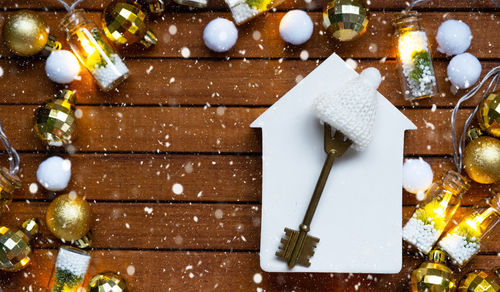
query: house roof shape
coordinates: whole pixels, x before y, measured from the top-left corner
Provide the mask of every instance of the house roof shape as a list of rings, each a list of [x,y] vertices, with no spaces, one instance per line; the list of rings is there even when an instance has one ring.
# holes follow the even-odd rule
[[[374,138],[365,151],[357,152],[351,149],[335,162],[311,226],[310,235],[320,237],[319,242],[309,268],[297,266],[291,270],[275,256],[285,227],[297,230],[304,215],[325,158],[323,150],[323,127],[312,111],[313,98],[324,92],[334,91],[358,74],[334,53],[260,116],[250,126],[254,128],[262,128],[263,162],[261,236],[261,269],[270,272],[341,272],[364,273],[397,273],[401,269],[402,257],[401,223],[402,219],[402,166],[405,131],[416,129],[415,125],[378,92],[377,99],[377,113],[373,129]]]

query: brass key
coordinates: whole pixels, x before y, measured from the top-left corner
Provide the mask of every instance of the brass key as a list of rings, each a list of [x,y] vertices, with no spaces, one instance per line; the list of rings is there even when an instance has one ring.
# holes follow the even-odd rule
[[[307,235],[311,222],[320,199],[335,159],[343,155],[352,143],[352,141],[346,138],[340,131],[336,131],[332,137],[331,127],[325,123],[324,128],[324,149],[327,155],[326,159],[305,215],[298,231],[287,228],[284,229],[285,233],[285,237],[280,240],[282,244],[276,254],[280,258],[288,263],[288,267],[292,268],[297,264],[309,267],[310,263],[309,259],[314,255],[314,250],[320,238]]]

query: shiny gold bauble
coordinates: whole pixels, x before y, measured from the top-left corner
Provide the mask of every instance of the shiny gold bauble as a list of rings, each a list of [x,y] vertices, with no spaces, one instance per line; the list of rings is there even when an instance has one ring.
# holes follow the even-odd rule
[[[496,292],[500,291],[500,284],[498,276],[488,272],[482,271],[475,271],[466,275],[461,282],[458,288],[458,292]]]
[[[126,282],[122,277],[115,273],[111,272],[104,272],[94,276],[90,281],[88,285],[87,292],[127,292],[129,291],[127,287]]]
[[[74,111],[75,93],[69,90],[62,90],[55,99],[51,100],[40,107],[39,107],[35,113],[35,132],[42,141],[51,146],[60,146],[70,144],[74,135],[76,124]]]
[[[49,39],[48,28],[42,18],[34,12],[26,10],[21,10],[10,15],[5,22],[3,29],[3,38],[5,43],[12,52],[20,56],[32,56],[43,50]]]
[[[419,268],[415,269],[412,273],[411,278],[411,292],[450,292],[455,291],[456,287],[454,282],[452,270],[446,266],[446,254],[439,250],[432,250],[429,254],[429,260],[421,264]]]
[[[90,206],[82,197],[72,194],[64,194],[54,199],[47,209],[46,218],[46,222],[49,229],[56,237],[65,241],[75,241],[80,239],[85,236],[91,227],[92,217]]]
[[[482,184],[489,184],[500,181],[500,140],[492,137],[482,136],[476,139],[475,139],[468,143],[465,149],[463,158],[464,168],[471,179]]]
[[[145,47],[149,47],[157,43],[157,39],[154,33],[147,29],[145,22],[146,18],[146,14],[142,9],[141,4],[134,0],[114,0],[106,7],[102,16],[102,24],[106,37],[115,43],[121,45],[127,45],[139,42]]]
[[[496,137],[500,137],[500,90],[489,94],[482,102],[477,113],[477,116],[481,129]]]
[[[24,222],[21,229],[11,229],[4,226],[0,226],[0,270],[14,272],[24,268],[30,263],[30,256],[32,249],[30,245],[30,240],[38,233],[38,225],[35,219],[31,218]]]
[[[368,14],[367,10],[364,6],[362,0],[333,0],[328,3],[323,12],[323,26],[332,36],[341,41],[350,41],[360,36],[366,31],[368,23]]]

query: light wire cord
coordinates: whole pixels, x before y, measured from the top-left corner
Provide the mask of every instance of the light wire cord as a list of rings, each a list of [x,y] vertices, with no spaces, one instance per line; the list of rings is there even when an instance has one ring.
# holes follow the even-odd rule
[[[60,4],[64,6],[64,7],[67,11],[68,12],[69,12],[75,9],[76,6],[82,2],[83,2],[83,0],[79,0],[75,1],[72,5],[68,5],[65,1],[61,0],[57,0]]]
[[[4,131],[3,124],[0,120],[0,139],[4,145],[7,152],[9,156],[10,172],[10,174],[15,175],[19,172],[20,163],[20,159],[19,155],[10,142]]]
[[[467,134],[467,131],[471,124],[473,120],[475,115],[479,109],[480,103],[491,91],[495,91],[497,87],[500,76],[500,66],[497,66],[488,72],[478,85],[474,87],[467,93],[461,97],[454,108],[452,112],[451,121],[451,128],[452,140],[454,152],[454,162],[458,172],[460,173],[462,169],[463,165],[463,150],[465,147],[465,142]],[[476,93],[487,83],[490,78],[492,78],[477,105],[472,112],[467,118],[466,120],[459,140],[457,140],[457,136],[456,121],[459,109],[461,104],[475,96]]]

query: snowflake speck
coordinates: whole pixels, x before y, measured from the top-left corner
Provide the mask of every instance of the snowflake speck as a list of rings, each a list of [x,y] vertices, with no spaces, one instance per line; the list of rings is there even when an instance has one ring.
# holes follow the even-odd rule
[[[182,185],[178,183],[174,183],[172,187],[172,192],[173,190],[174,194],[179,195],[183,193],[183,187]]]
[[[190,49],[186,47],[184,47],[181,49],[181,53],[182,57],[187,58],[191,57],[190,56]]]

